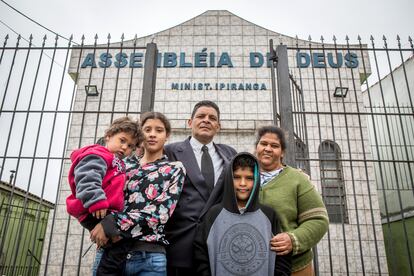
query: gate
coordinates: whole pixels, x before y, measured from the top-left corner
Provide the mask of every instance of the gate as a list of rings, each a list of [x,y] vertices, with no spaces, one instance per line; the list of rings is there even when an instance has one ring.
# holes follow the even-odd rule
[[[18,35],[14,45],[10,45],[9,36],[5,37],[0,57],[0,84],[1,90],[0,123],[1,127],[0,138],[0,177],[2,186],[0,192],[0,275],[60,275],[65,273],[63,264],[72,256],[79,256],[71,260],[77,274],[86,272],[80,270],[85,250],[83,240],[87,239],[83,230],[74,240],[69,240],[71,220],[67,215],[63,220],[58,218],[65,212],[55,207],[67,197],[61,197],[58,191],[67,189],[58,184],[62,178],[66,178],[70,153],[68,149],[96,141],[110,122],[118,117],[127,115],[137,117],[141,113],[153,109],[156,74],[157,47],[155,43],[150,42],[145,46],[137,46],[137,39],[124,45],[122,36],[119,47],[110,46],[110,34],[105,45],[97,45],[97,35],[92,46],[85,46],[83,36],[80,44],[73,42],[72,38],[59,44],[59,36],[55,38],[49,46],[46,35],[37,47],[33,37],[27,40]],[[136,55],[136,62],[142,59],[145,51],[145,67],[139,71],[143,79],[142,83],[133,83],[134,68],[131,68],[131,81],[128,89],[118,86],[118,80],[122,78],[120,70],[123,66],[119,63],[116,70],[104,70],[101,84],[97,86],[90,83],[95,66],[91,66],[88,77],[79,74],[82,51],[92,50],[94,56],[98,53],[107,53],[114,48],[120,51],[130,50],[141,53]],[[71,71],[68,57],[78,54],[76,69]],[[112,102],[108,102],[108,93],[102,93],[108,86],[111,91]],[[48,266],[53,263],[60,257],[59,266]],[[71,75],[73,82],[68,78],[67,69]],[[48,224],[47,217],[50,209],[50,215]],[[84,92],[75,94],[76,90]],[[52,247],[58,244],[58,249]]]
[[[321,193],[329,214],[330,224],[328,233],[315,249],[315,268],[318,274],[364,274],[413,275],[414,251],[414,207],[413,150],[414,112],[412,99],[414,86],[414,60],[412,39],[408,39],[407,47],[403,48],[398,36],[395,47],[390,48],[384,36],[382,47],[376,48],[373,37],[369,45],[364,45],[358,36],[358,44],[350,45],[348,37],[342,45],[337,44],[335,36],[332,44],[326,45],[322,36],[320,43],[315,43],[309,38],[308,44],[280,45],[275,50],[270,40],[270,50],[277,73],[277,80],[272,73],[273,81],[279,82],[272,98],[278,99],[279,115],[275,123],[287,130],[294,157],[287,161],[308,173]],[[344,62],[360,55],[360,66]],[[368,78],[372,73],[377,83],[370,82]],[[291,66],[295,58],[298,66]]]
[[[326,44],[322,38],[319,42],[297,40],[297,44],[280,40],[275,50],[272,45],[270,55],[273,78],[274,122],[289,131],[291,159],[286,161],[303,169],[311,178],[321,193],[329,212],[330,222],[329,232],[316,248],[315,267],[318,275],[370,275],[374,274],[413,275],[414,233],[414,193],[413,184],[414,110],[412,102],[414,75],[412,39],[405,43],[398,38],[390,48],[385,37],[377,47],[373,38],[365,45],[359,37],[355,44],[350,44],[348,37],[343,44],[332,43]],[[69,192],[65,181],[70,163],[68,158],[72,149],[96,141],[109,123],[117,117],[127,115],[136,117],[143,111],[157,109],[157,101],[154,97],[157,67],[157,48],[150,37],[112,43],[109,35],[104,44],[98,44],[98,37],[86,43],[84,37],[78,45],[71,39],[64,41],[57,37],[50,42],[46,37],[39,41],[32,37],[26,40],[20,36],[13,42],[7,35],[0,49],[0,207],[0,275],[88,275],[94,256],[88,236],[65,212],[65,199]],[[184,126],[185,118],[177,117],[173,120]],[[162,78],[169,79],[164,69]],[[48,222],[44,220],[45,214],[49,214]],[[224,126],[224,136],[228,135]]]

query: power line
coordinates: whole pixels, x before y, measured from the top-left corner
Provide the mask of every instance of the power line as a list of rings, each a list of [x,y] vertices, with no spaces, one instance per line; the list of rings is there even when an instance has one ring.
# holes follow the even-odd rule
[[[19,36],[28,43],[30,44],[30,43],[36,47],[36,45],[32,42],[28,40],[20,34],[17,32],[7,24],[1,20],[0,21],[1,25],[2,24],[14,33]],[[47,54],[44,52],[42,53],[46,56],[56,64],[62,68],[64,68],[63,66]]]
[[[23,16],[27,19],[41,27],[52,33],[61,38],[66,39],[64,40],[70,41],[69,39],[55,32],[44,26],[38,22],[32,19],[15,8],[3,0],[0,0],[2,2],[10,8],[14,10],[16,12]],[[79,45],[78,43],[72,41],[74,44]]]

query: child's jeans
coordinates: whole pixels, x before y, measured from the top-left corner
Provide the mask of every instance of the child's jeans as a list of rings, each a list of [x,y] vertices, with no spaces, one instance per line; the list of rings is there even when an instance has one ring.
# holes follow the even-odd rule
[[[103,254],[104,253],[104,249],[102,248],[100,248],[96,250],[95,260],[94,261],[92,269],[92,275],[95,276],[97,275],[97,270]]]
[[[166,263],[167,265],[166,255],[163,253],[156,253],[141,251],[136,251],[128,253],[127,258],[125,265],[124,275],[130,276],[134,275],[147,276],[166,276]]]
[[[166,276],[166,255],[163,253],[153,253],[149,252],[135,251],[127,254],[126,259],[125,267],[123,273],[123,275],[159,276]],[[94,262],[92,269],[92,275],[97,276],[98,267],[104,252],[104,249],[101,248],[97,250]]]

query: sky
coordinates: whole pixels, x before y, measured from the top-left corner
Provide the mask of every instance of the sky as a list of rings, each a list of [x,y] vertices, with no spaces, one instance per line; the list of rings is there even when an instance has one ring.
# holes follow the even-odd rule
[[[43,35],[47,35],[49,43],[53,43],[55,35],[30,21],[6,5],[5,1],[19,11],[53,31],[67,38],[73,35],[74,41],[80,43],[82,35],[85,35],[85,44],[92,44],[96,33],[99,38],[98,43],[105,43],[107,35],[111,33],[111,42],[117,42],[123,33],[126,40],[153,34],[180,24],[208,10],[226,10],[257,25],[288,36],[297,36],[301,39],[306,39],[310,36],[318,42],[322,34],[329,44],[334,34],[341,44],[348,34],[351,43],[358,43],[356,36],[360,35],[363,43],[370,43],[370,35],[375,38],[376,47],[383,45],[382,36],[386,35],[390,46],[395,46],[397,33],[401,38],[402,47],[409,47],[408,36],[414,37],[412,12],[414,8],[414,0],[349,0],[345,1],[325,0],[302,1],[294,0],[287,1],[267,0],[210,0],[202,1],[190,0],[124,1],[102,0],[72,0],[68,1],[56,0],[0,0],[0,45],[2,45],[6,34],[10,35],[9,45],[14,45],[18,32],[26,40],[33,34],[35,46],[40,46]],[[15,127],[10,127],[11,113],[0,115],[0,156],[6,153],[6,139],[10,140],[6,156],[32,156],[35,152],[37,156],[47,156],[49,141],[52,141],[52,156],[61,156],[64,138],[49,137],[48,129],[52,123],[54,116],[45,115],[41,121],[35,113],[30,116],[19,113],[13,118]],[[30,160],[23,160],[18,164],[12,162],[3,164],[0,158],[0,166],[5,166],[0,180],[7,181],[9,177],[9,170],[18,167],[17,185],[38,195],[44,194],[49,201],[54,201],[60,170],[50,170],[44,175],[46,163],[42,161],[32,165]],[[0,65],[0,99],[2,99],[7,76],[11,60],[9,54]],[[40,91],[44,91],[44,86],[38,86],[30,109],[41,108],[43,96]],[[31,70],[26,73],[23,89],[31,92],[35,66],[31,66]],[[13,108],[16,97],[12,92],[5,99],[5,110]],[[64,91],[71,95],[73,83],[69,76],[65,74]],[[17,107],[23,110],[28,104],[28,97],[20,97]],[[57,123],[54,132],[65,134],[66,124]],[[44,85],[50,65],[46,65],[40,76]],[[37,132],[41,128],[41,133],[39,146],[35,143],[36,139],[29,134]],[[14,86],[19,84],[21,74],[15,73]],[[60,160],[50,160],[50,167],[59,166]],[[53,110],[55,106],[46,102],[47,109]],[[70,110],[69,106],[60,106],[59,110]],[[27,179],[32,179],[30,188],[26,186]],[[62,69],[63,60],[55,66]],[[23,62],[24,55],[21,53],[19,63]],[[31,55],[36,65],[36,54]],[[53,84],[49,87],[58,87],[59,83]],[[63,113],[61,120],[66,123]],[[51,50],[44,53],[51,55]]]
[[[404,45],[407,41],[409,35],[413,36],[413,20],[414,0],[349,0],[345,1],[325,0],[302,1],[294,0],[287,1],[269,0],[208,0],[204,1],[184,0],[167,1],[163,0],[152,1],[74,0],[67,1],[57,0],[1,0],[6,2],[33,19],[50,29],[68,38],[73,33],[75,41],[79,41],[83,33],[89,42],[96,34],[105,41],[107,34],[111,33],[113,40],[124,33],[126,39],[132,39],[136,33],[140,37],[155,33],[179,24],[208,10],[227,10],[241,17],[258,25],[286,35],[307,39],[310,35],[314,40],[318,40],[322,34],[328,42],[334,34],[339,39],[344,39],[346,34],[354,41],[359,34],[367,42],[371,34],[376,39],[381,40],[384,34],[389,39],[395,40],[397,33],[401,36]],[[29,21],[8,7],[0,1],[0,20],[28,39],[31,32],[36,38],[41,37],[48,32]],[[6,27],[0,23],[0,34],[13,33]]]

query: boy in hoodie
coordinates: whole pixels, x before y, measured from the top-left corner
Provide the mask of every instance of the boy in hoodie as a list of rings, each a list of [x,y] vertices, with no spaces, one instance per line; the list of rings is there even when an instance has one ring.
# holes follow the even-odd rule
[[[197,271],[197,275],[264,275],[291,275],[291,255],[277,256],[270,248],[270,241],[272,237],[280,232],[279,221],[272,208],[259,204],[259,193],[260,185],[259,166],[255,157],[248,153],[238,153],[227,167],[224,182],[224,190],[222,202],[212,207],[198,227],[194,243],[194,257]]]
[[[68,174],[68,178],[72,194],[68,196],[66,200],[67,212],[74,217],[78,219],[81,225],[90,231],[95,227],[97,223],[106,216],[107,212],[112,210],[123,211],[124,196],[123,191],[125,183],[125,165],[121,158],[129,156],[132,152],[142,141],[142,134],[138,122],[132,120],[128,117],[122,117],[114,120],[110,127],[105,132],[105,146],[96,144],[83,147],[72,152],[71,157],[72,164]]]

